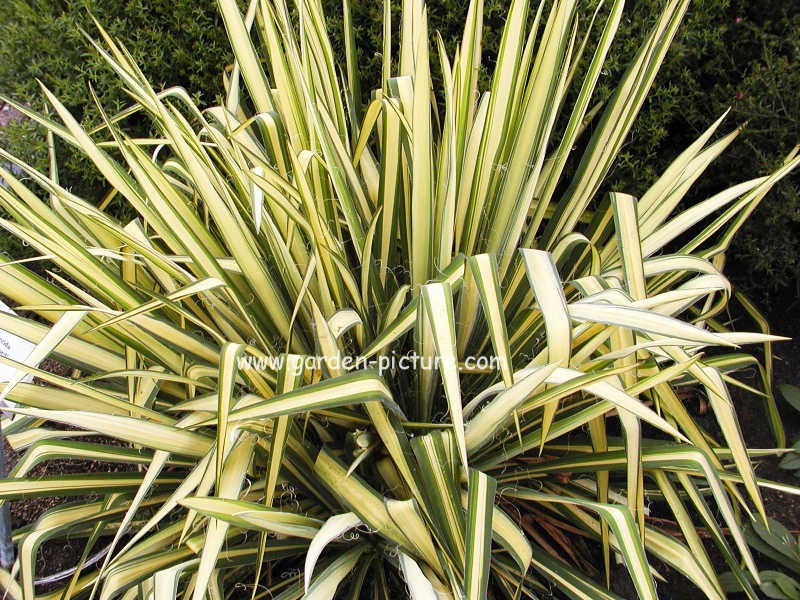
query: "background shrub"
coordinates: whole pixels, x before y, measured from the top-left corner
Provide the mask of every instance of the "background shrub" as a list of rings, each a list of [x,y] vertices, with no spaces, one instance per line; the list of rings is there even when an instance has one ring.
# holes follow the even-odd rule
[[[739,176],[765,175],[777,166],[800,140],[800,101],[796,92],[800,87],[800,4],[770,0],[753,1],[693,1],[652,92],[635,125],[628,146],[620,156],[611,186],[639,195],[680,149],[686,145],[716,117],[730,107],[729,126],[748,123],[742,134],[693,191],[693,200],[714,193]],[[797,195],[800,179],[795,173],[781,182],[750,219],[735,240],[730,253],[728,273],[737,284],[767,308],[786,293],[794,297],[800,272],[800,200]],[[624,62],[636,40],[659,1],[634,2],[613,60]]]
[[[112,112],[124,108],[130,102],[104,60],[93,52],[78,27],[95,33],[91,15],[95,15],[110,34],[123,40],[136,61],[157,88],[175,85],[184,86],[201,105],[211,103],[223,92],[222,73],[232,56],[214,0],[8,0],[0,4],[0,92],[17,100],[30,103],[35,108],[41,108],[41,96],[36,80],[40,80],[60,98],[70,110],[88,126],[97,125],[99,117],[89,89],[90,83],[105,109]],[[59,145],[60,179],[79,194],[95,198],[106,192],[96,172],[82,156]],[[18,123],[2,131],[3,145],[40,168],[48,164],[45,138],[30,123]],[[141,124],[137,133],[144,135],[148,130]]]

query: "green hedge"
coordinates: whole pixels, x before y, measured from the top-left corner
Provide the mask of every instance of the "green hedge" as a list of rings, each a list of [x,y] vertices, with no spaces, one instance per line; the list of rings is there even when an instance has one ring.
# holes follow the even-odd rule
[[[748,128],[695,193],[708,195],[739,176],[767,173],[800,139],[798,128],[800,77],[798,41],[800,37],[800,3],[778,1],[695,0],[611,178],[614,188],[637,194],[646,188],[673,156],[730,105],[729,127],[749,121]],[[4,23],[0,44],[0,91],[36,105],[40,104],[35,79],[39,78],[88,124],[98,118],[86,85],[91,81],[104,106],[112,111],[125,105],[126,99],[114,86],[114,79],[100,58],[90,51],[76,24],[93,33],[89,11],[98,17],[109,32],[123,40],[150,79],[168,85],[181,85],[209,104],[222,92],[221,71],[232,59],[213,0],[8,0],[0,4],[0,23]],[[798,174],[780,184],[745,227],[734,246],[730,262],[735,277],[762,305],[800,278],[800,255]],[[638,0],[627,7],[600,94],[611,91],[663,1]],[[380,76],[381,2],[352,2],[361,69],[377,85]],[[62,180],[80,194],[98,198],[104,193],[92,168],[65,148],[59,148]],[[466,8],[464,0],[429,0],[429,17],[433,28],[438,29],[450,52],[462,32],[452,24],[463,22]],[[40,167],[47,163],[44,142],[29,125],[22,124],[0,131],[1,141]],[[508,0],[485,0],[484,60],[490,65],[496,52]],[[322,0],[335,32],[341,31],[341,0]]]
[[[214,0],[6,0],[0,4],[0,21],[2,28],[0,39],[0,92],[38,108],[43,105],[37,82],[41,80],[86,124],[96,124],[99,118],[89,90],[90,82],[105,109],[113,113],[127,105],[127,99],[103,60],[91,49],[79,27],[96,36],[91,16],[95,16],[112,35],[122,40],[150,79],[164,86],[180,85],[191,91],[201,102],[212,103],[222,92],[222,70],[231,60],[231,53]],[[61,181],[79,193],[94,197],[104,192],[94,169],[74,153],[59,147]],[[30,124],[19,124],[2,131],[4,145],[39,166],[46,164],[46,148],[44,140]]]

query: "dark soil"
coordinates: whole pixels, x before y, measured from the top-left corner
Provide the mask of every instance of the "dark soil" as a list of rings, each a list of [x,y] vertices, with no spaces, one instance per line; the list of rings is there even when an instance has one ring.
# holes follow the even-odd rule
[[[84,549],[81,543],[73,545],[66,541],[45,542],[40,548],[37,557],[35,574],[38,578],[70,569],[78,563]],[[54,459],[40,463],[27,474],[27,478],[34,479],[70,474],[112,472],[119,472],[135,469],[135,465],[112,464],[70,459]],[[48,510],[65,503],[85,502],[97,500],[97,496],[87,495],[79,497],[65,498],[43,497],[9,502],[13,529],[32,523]],[[70,368],[53,360],[47,360],[42,363],[41,369],[62,376],[69,376]],[[15,452],[4,438],[4,449],[8,471],[12,470],[25,451]],[[95,436],[80,436],[73,440],[114,445],[116,440]],[[48,591],[46,587],[39,587],[37,591]],[[56,428],[62,426],[53,424]]]
[[[800,386],[800,299],[793,297],[785,302],[780,310],[776,309],[770,319],[774,334],[790,338],[790,340],[773,344],[774,360],[773,388],[786,433],[787,445],[791,445],[800,439],[800,414],[785,401],[778,390],[781,384]],[[762,403],[756,398],[744,392],[733,395],[745,439],[749,448],[770,448],[775,446]],[[780,521],[796,534],[800,528],[800,496],[769,490],[763,490],[767,514]],[[800,486],[800,480],[791,472],[778,468],[779,458],[773,457],[760,460],[756,465],[756,472],[759,477]],[[757,384],[754,378],[746,383]]]
[[[40,578],[67,570],[75,566],[79,561],[84,548],[82,543],[71,545],[68,539],[43,543],[39,550],[36,563],[36,577]],[[40,463],[28,473],[27,477],[32,479],[57,476],[67,474],[121,472],[136,469],[133,465],[112,464],[69,459],[56,459]],[[46,511],[63,504],[97,501],[98,496],[88,495],[68,498],[56,498],[48,497],[27,499],[9,502],[12,519],[12,527],[16,529],[35,521]],[[22,453],[14,452],[6,441],[4,448],[9,469],[13,468]],[[80,436],[72,439],[79,441],[113,444],[113,440],[96,436]],[[48,591],[48,586],[38,588],[39,591]]]

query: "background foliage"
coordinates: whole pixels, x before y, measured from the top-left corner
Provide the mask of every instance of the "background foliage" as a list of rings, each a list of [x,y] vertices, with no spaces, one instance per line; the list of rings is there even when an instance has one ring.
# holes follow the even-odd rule
[[[213,0],[9,0],[0,4],[0,91],[18,100],[32,103],[36,109],[42,108],[37,79],[56,93],[84,124],[96,126],[99,116],[89,88],[90,83],[103,106],[116,113],[130,102],[103,60],[91,50],[79,27],[94,32],[91,15],[95,15],[111,35],[124,39],[130,52],[156,86],[179,85],[184,87],[203,105],[214,102],[223,89],[222,72],[233,57]],[[99,197],[107,191],[96,171],[84,157],[62,145],[59,152],[60,176],[65,185],[88,197]],[[9,127],[2,132],[3,144],[41,169],[47,166],[47,150],[42,131],[29,122]],[[146,133],[145,125],[141,122],[137,129],[139,134]]]

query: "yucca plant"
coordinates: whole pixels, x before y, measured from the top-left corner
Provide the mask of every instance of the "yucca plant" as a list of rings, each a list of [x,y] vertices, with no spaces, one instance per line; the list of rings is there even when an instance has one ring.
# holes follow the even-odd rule
[[[450,58],[440,40],[432,56],[422,0],[403,1],[399,47],[392,46],[391,6],[385,3],[382,86],[363,107],[352,30],[340,64],[329,41],[319,0],[253,0],[244,16],[234,0],[218,0],[237,61],[226,75],[226,104],[200,112],[181,88],[154,92],[121,44],[104,34],[96,45],[132,97],[132,108],[87,133],[48,89],[49,114],[18,109],[89,156],[112,188],[140,217],[125,225],[58,184],[56,159],[47,175],[18,162],[24,178],[2,169],[3,227],[38,251],[45,277],[10,259],[0,267],[0,291],[33,318],[0,314],[0,326],[37,344],[27,361],[1,360],[19,369],[0,395],[17,403],[15,421],[2,424],[13,446],[28,449],[0,490],[5,501],[40,495],[85,498],[53,509],[15,533],[19,557],[12,571],[0,574],[10,598],[366,598],[536,598],[552,594],[585,599],[616,598],[608,583],[613,563],[622,561],[640,598],[654,598],[664,564],[685,575],[709,598],[725,597],[697,528],[704,527],[750,597],[760,576],[739,526],[742,511],[765,519],[757,479],[729,397],[730,371],[756,363],[736,347],[775,340],[769,334],[728,332],[716,318],[732,292],[721,271],[730,238],[771,187],[799,163],[793,156],[773,175],[748,180],[683,209],[688,189],[738,133],[715,137],[721,118],[687,148],[641,198],[600,192],[689,2],[670,0],[608,104],[597,107],[591,99],[622,14],[621,0],[590,13],[573,1],[542,3],[532,15],[525,0],[512,0],[490,90],[477,90],[483,3],[473,0],[460,47]],[[86,543],[81,562],[54,587],[37,589],[36,554],[41,544],[68,538]],[[58,456],[134,466],[124,473],[29,478],[32,466]],[[719,431],[705,431],[682,403],[686,390],[707,399]],[[136,112],[149,118],[157,135],[147,140],[125,136],[125,119]],[[76,368],[72,377],[58,377],[37,367],[49,355]],[[766,406],[780,446],[784,443],[764,368]],[[681,533],[667,534],[649,514],[651,502]],[[88,432],[116,443],[76,441]],[[47,386],[19,382],[31,373]]]

